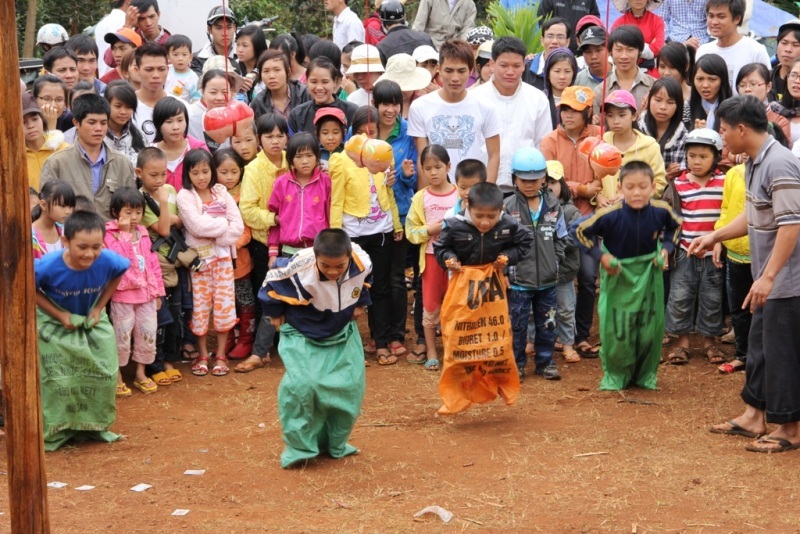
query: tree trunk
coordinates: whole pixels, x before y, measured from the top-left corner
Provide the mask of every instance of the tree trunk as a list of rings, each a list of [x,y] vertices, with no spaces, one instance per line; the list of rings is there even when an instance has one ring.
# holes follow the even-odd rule
[[[36,42],[36,30],[37,7],[38,0],[28,0],[28,4],[26,18],[26,25],[24,38],[23,57],[29,58],[34,56],[34,49]]]
[[[0,0],[0,20],[8,23],[0,24],[0,111],[0,228],[0,360],[6,415],[6,438],[9,509],[12,534],[43,534],[49,532],[45,470],[41,400],[39,390],[38,339],[35,315],[35,291],[32,256],[31,229],[26,158],[21,123],[21,108],[16,25],[8,22],[15,20],[15,4],[13,0]]]

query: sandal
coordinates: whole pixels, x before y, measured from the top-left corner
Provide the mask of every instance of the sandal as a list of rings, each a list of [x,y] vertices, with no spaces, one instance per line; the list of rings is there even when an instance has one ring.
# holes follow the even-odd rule
[[[582,358],[589,359],[594,359],[599,357],[600,349],[600,343],[594,344],[596,345],[591,345],[588,341],[584,340],[579,343],[575,346],[575,349]]]
[[[265,367],[269,360],[269,356],[263,359],[259,356],[255,355],[252,355],[235,366],[234,371],[238,373],[248,373],[256,369],[259,369]]]
[[[145,380],[140,382],[134,380],[133,385],[143,393],[146,394],[150,394],[155,392],[159,389],[157,385],[152,379],[148,378]]]
[[[122,383],[117,385],[116,390],[116,398],[123,398],[132,396],[132,392],[126,384]]]
[[[208,373],[208,369],[209,357],[200,356],[194,359],[192,363],[193,365],[191,369],[192,373],[197,376],[206,376]]]
[[[434,358],[435,359],[428,359],[425,364],[424,366],[425,370],[434,371],[438,371],[440,368],[440,364],[439,360]]]
[[[414,364],[424,364],[427,360],[427,355],[426,350],[419,352],[413,349],[410,354],[406,356],[407,363]]]
[[[408,352],[407,348],[399,341],[394,341],[389,344],[389,349],[392,355],[398,357],[407,354]]]
[[[369,341],[363,345],[363,349],[366,354],[374,354],[377,352],[377,348],[375,342],[373,341]]]
[[[177,369],[173,368],[174,369],[169,369],[165,371],[165,373],[170,379],[172,383],[180,382],[182,380],[182,376],[181,372]]]
[[[199,350],[195,349],[191,351],[185,348],[181,348],[181,359],[182,363],[186,363],[193,362],[197,358],[198,358],[200,354]]]
[[[562,343],[558,342],[555,342],[554,345],[554,351],[558,352],[562,352],[564,347]]]
[[[224,376],[228,374],[230,370],[227,365],[228,361],[227,357],[221,357],[217,356],[215,359],[215,363],[212,369],[212,375],[219,377]]]
[[[726,358],[723,352],[715,345],[710,345],[705,348],[705,355],[709,363],[714,364],[721,364],[726,362]]]
[[[395,355],[390,353],[384,354],[379,353],[376,357],[379,365],[384,366],[392,365],[397,363],[398,359]]]
[[[741,360],[737,358],[735,358],[728,362],[723,364],[718,367],[718,371],[722,374],[732,374],[736,372],[745,371],[746,369],[746,363]],[[737,363],[740,365],[733,365]]]
[[[581,361],[580,355],[574,350],[570,352],[564,352],[563,355],[564,358],[567,363],[576,363]]]
[[[172,380],[165,370],[164,371],[153,374],[151,378],[157,385],[162,386],[167,386],[172,384]]]
[[[667,356],[667,362],[672,365],[683,365],[689,362],[690,354],[689,350],[683,347],[677,347]]]

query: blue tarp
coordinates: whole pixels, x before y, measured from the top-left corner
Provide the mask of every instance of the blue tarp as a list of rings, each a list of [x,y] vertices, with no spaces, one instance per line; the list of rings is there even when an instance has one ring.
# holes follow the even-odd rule
[[[777,36],[778,30],[781,25],[797,17],[761,0],[754,0],[753,13],[749,23],[749,30],[754,33],[763,38]],[[621,16],[612,3],[610,6],[610,21],[609,26],[613,25],[614,21]],[[601,0],[597,2],[600,6],[601,18],[605,22],[605,6],[601,4]],[[660,10],[656,10],[657,15]]]

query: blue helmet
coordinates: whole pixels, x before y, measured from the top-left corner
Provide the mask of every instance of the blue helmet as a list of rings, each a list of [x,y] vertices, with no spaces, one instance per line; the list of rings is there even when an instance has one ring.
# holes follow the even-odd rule
[[[512,173],[517,177],[524,180],[537,180],[545,177],[547,172],[547,164],[546,159],[542,153],[537,149],[532,147],[525,147],[516,151],[512,157],[511,166]]]

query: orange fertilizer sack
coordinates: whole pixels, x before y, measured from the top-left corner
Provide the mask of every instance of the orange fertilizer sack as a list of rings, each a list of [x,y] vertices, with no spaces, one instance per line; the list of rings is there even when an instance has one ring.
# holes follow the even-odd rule
[[[511,325],[505,281],[502,273],[491,264],[479,266],[465,266],[452,276],[441,310],[444,357],[443,370],[438,388],[444,404],[439,410],[440,414],[453,414],[465,410],[474,403],[484,403],[494,400],[499,394],[509,406],[516,402],[520,386],[519,377],[513,354]]]

